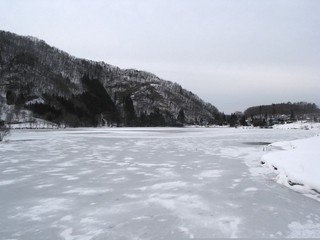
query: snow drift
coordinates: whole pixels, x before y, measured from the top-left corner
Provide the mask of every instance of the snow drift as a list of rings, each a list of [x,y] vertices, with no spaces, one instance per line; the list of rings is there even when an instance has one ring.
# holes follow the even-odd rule
[[[263,156],[261,163],[275,170],[277,174],[276,179],[278,183],[283,184],[295,190],[306,194],[319,195],[320,193],[320,176],[319,172],[320,164],[320,135],[307,139],[284,142],[279,142],[268,145],[268,150],[277,150]],[[316,197],[319,201],[320,198]]]

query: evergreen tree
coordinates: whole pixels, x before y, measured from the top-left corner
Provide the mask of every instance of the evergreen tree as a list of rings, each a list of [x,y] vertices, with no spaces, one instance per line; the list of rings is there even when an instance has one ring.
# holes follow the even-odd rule
[[[231,114],[229,122],[230,126],[231,127],[235,127],[238,123],[238,118],[236,114]]]
[[[126,125],[131,126],[137,125],[136,124],[136,114],[134,108],[133,102],[129,93],[124,99],[124,103],[125,121]]]
[[[247,126],[247,122],[246,121],[247,119],[245,115],[244,114],[241,118],[240,123],[242,126]]]
[[[178,114],[177,119],[177,120],[180,124],[184,124],[185,122],[185,116],[183,108],[182,110],[181,108]]]

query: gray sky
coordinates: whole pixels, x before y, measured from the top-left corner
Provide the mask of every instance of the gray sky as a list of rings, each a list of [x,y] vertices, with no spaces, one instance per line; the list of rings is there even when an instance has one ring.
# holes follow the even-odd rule
[[[53,0],[0,0],[0,29],[24,35],[32,35],[44,40],[48,43],[78,57],[101,61],[124,68],[134,68],[151,72],[164,79],[176,82],[227,113],[244,110],[249,106],[282,102],[309,101],[320,105],[320,0],[314,0]]]

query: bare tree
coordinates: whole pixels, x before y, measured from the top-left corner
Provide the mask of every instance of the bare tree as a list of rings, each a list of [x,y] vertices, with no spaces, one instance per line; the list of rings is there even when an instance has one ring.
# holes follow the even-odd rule
[[[10,129],[4,125],[2,126],[0,126],[0,142],[3,141],[4,137],[8,135],[10,133]]]

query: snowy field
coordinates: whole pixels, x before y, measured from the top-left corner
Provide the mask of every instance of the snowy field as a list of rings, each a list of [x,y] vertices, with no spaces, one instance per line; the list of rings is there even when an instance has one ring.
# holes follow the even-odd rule
[[[114,129],[27,130],[13,130],[8,142],[0,143],[0,239],[64,239],[68,240],[105,239],[171,239],[194,238],[235,237],[320,237],[320,202],[279,184],[273,178],[277,175],[260,165],[261,157],[267,153],[263,150],[269,143],[294,140],[319,135],[319,129],[303,130],[299,129],[289,130],[282,129],[180,128],[120,128]]]

